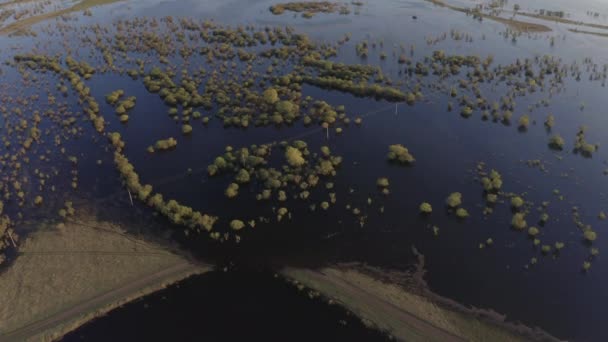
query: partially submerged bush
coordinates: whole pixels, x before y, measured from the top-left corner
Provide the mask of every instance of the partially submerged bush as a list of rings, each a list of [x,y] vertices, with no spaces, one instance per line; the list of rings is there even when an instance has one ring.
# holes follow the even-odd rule
[[[191,133],[193,129],[191,125],[187,124],[184,124],[182,127],[182,134],[187,135]]]
[[[540,232],[538,228],[531,226],[528,230],[528,235],[533,236],[531,237],[537,236]]]
[[[379,177],[381,178],[378,178],[376,183],[378,187],[385,188],[389,186],[389,182],[388,178],[384,177]]]
[[[170,138],[162,140],[159,140],[155,143],[154,148],[158,150],[167,150],[173,148],[177,145],[177,141],[174,138],[170,137]]]
[[[590,242],[591,242],[595,241],[597,238],[597,233],[591,229],[586,229],[583,233],[584,239]]]
[[[404,164],[409,164],[414,163],[415,159],[409,152],[407,148],[400,144],[399,144],[389,146],[389,151],[387,156],[390,161],[398,162]]]
[[[527,226],[527,222],[526,222],[524,213],[515,213],[513,216],[511,223],[514,228],[518,230],[522,230],[526,228]]]
[[[565,144],[565,142],[563,138],[558,134],[554,134],[556,135],[551,136],[549,141],[549,145],[552,149],[561,150],[562,150]]]
[[[225,191],[225,195],[229,198],[233,198],[237,196],[238,195],[239,185],[235,183],[231,183],[227,188]]]
[[[285,156],[289,165],[293,166],[294,167],[299,167],[303,166],[306,162],[306,161],[303,157],[302,153],[299,149],[289,146],[286,149]]]
[[[481,178],[481,182],[483,186],[485,191],[490,192],[496,192],[500,190],[502,186],[502,180],[501,176],[497,171],[492,169],[487,177],[483,177]]]
[[[521,197],[517,196],[515,196],[511,198],[511,203],[512,207],[517,208],[517,209],[523,206],[525,202],[524,201]]]
[[[468,211],[466,209],[462,208],[458,208],[456,211],[456,216],[459,218],[467,218],[469,215]]]
[[[238,230],[237,231],[242,229],[245,227],[245,223],[243,221],[236,219],[235,219],[231,221],[230,224],[231,229],[236,230]]]
[[[518,121],[518,126],[519,128],[524,130],[527,129],[530,123],[530,119],[528,115],[526,114],[520,117]]]
[[[419,209],[421,213],[428,214],[432,213],[432,208],[431,204],[427,202],[424,202],[420,204]]]
[[[446,204],[451,208],[455,208],[462,204],[462,194],[458,192],[453,192],[455,193],[451,193],[446,200]]]

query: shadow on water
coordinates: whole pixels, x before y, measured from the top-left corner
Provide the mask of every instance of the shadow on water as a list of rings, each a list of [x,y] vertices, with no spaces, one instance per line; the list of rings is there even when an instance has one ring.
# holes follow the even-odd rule
[[[355,340],[378,341],[388,340],[387,336],[365,327],[359,319],[349,314],[338,306],[325,303],[321,298],[309,299],[307,293],[274,278],[271,273],[243,271],[221,272],[216,271],[193,277],[136,301],[128,304],[106,316],[96,320],[65,336],[61,341],[224,341],[252,339],[270,341],[311,341],[318,340],[351,341]]]

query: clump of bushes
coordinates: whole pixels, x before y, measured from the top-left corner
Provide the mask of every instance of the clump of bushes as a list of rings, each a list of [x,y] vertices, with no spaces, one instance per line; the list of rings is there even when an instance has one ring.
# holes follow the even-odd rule
[[[446,200],[446,204],[451,208],[455,208],[461,205],[462,201],[462,194],[458,192],[454,192],[449,195]]]
[[[389,187],[389,182],[388,178],[384,177],[379,177],[381,178],[378,178],[376,183],[378,187],[385,188]]]
[[[586,241],[592,242],[596,240],[597,238],[597,233],[591,229],[587,228],[589,229],[585,229],[583,233],[583,236]]]
[[[124,90],[120,89],[118,90],[116,90],[107,95],[106,96],[106,102],[111,105],[115,105],[118,101],[124,94]]]
[[[231,230],[232,229],[236,231],[243,229],[245,227],[245,223],[243,221],[236,219],[232,220],[230,223]]]
[[[481,179],[482,187],[483,185],[485,191],[490,192],[496,192],[500,190],[502,186],[503,182],[500,174],[495,170],[491,170],[488,176],[482,177]]]
[[[511,206],[514,208],[518,209],[523,206],[525,202],[524,201],[521,197],[517,196],[513,196],[511,199]]]
[[[558,134],[554,134],[556,135],[551,136],[549,140],[549,147],[553,149],[559,150],[563,150],[565,143],[564,139]]]
[[[415,159],[409,152],[407,148],[400,144],[390,145],[389,150],[387,157],[389,160],[403,164],[409,164],[414,163]]]
[[[154,148],[158,150],[166,150],[171,149],[177,146],[177,142],[174,138],[170,137],[171,138],[160,140],[159,140],[155,143]]]
[[[299,149],[289,146],[286,149],[285,155],[286,159],[289,164],[290,165],[294,167],[299,167],[303,166],[306,162],[307,161],[303,158],[302,153]]]
[[[528,235],[533,236],[531,237],[537,236],[540,232],[541,231],[537,228],[533,226],[528,229]]]
[[[521,116],[518,121],[518,127],[522,130],[526,130],[528,127],[530,123],[530,119],[528,115],[526,114],[525,114]]]
[[[518,230],[522,230],[526,228],[527,227],[527,223],[525,219],[525,214],[523,213],[515,213],[512,218],[512,219],[511,223],[514,228]]]
[[[431,204],[427,202],[424,202],[420,204],[419,208],[420,212],[424,214],[428,214],[432,213],[432,208]]]
[[[458,208],[455,213],[458,218],[467,218],[469,215],[468,211],[466,209],[462,208]]]
[[[575,152],[579,152],[586,157],[590,157],[598,149],[599,145],[593,144],[588,143],[585,139],[585,135],[586,127],[580,127],[578,133],[577,131],[574,147]]]
[[[233,198],[237,196],[238,195],[239,185],[236,183],[231,183],[227,188],[225,191],[225,195],[229,198]]]

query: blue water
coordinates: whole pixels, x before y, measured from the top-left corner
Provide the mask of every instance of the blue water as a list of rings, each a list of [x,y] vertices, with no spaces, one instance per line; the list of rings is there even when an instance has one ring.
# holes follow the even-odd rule
[[[599,237],[593,245],[603,251],[607,244],[598,212],[608,209],[605,188],[606,149],[608,138],[603,132],[608,120],[604,113],[606,88],[598,82],[567,80],[565,91],[551,95],[550,105],[529,111],[533,122],[525,133],[517,130],[517,118],[549,94],[540,92],[518,99],[512,125],[482,121],[478,111],[469,119],[460,117],[458,107],[447,113],[447,101],[457,102],[429,87],[421,89],[426,98],[414,106],[399,104],[397,110],[388,102],[357,98],[343,93],[304,86],[303,94],[335,104],[344,104],[350,117],[371,113],[361,127],[349,126],[340,137],[332,134],[328,142],[322,129],[301,127],[226,129],[214,118],[207,127],[195,121],[192,137],[182,137],[179,125],[166,115],[168,109],[156,95],[147,93],[140,80],[98,74],[88,82],[107,117],[113,120],[107,130],[120,132],[128,146],[125,152],[145,182],[153,184],[164,196],[223,218],[273,216],[270,206],[255,201],[255,189],[243,189],[237,203],[222,195],[231,177],[208,178],[202,170],[229,145],[240,147],[303,135],[312,150],[326,144],[345,160],[335,180],[338,204],[326,212],[308,213],[308,203],[288,201],[293,220],[262,226],[243,232],[240,245],[216,245],[205,238],[185,238],[178,228],[171,237],[202,257],[245,264],[271,264],[294,263],[310,267],[340,261],[358,261],[404,270],[412,262],[411,245],[426,256],[430,289],[465,304],[493,309],[525,324],[538,326],[565,340],[607,341],[608,333],[602,326],[608,311],[607,277],[602,256],[595,257],[590,273],[579,271],[590,253],[571,217],[572,206],[579,206],[582,222],[592,224]],[[355,44],[366,38],[370,42],[383,38],[384,48],[370,48],[370,56],[364,63],[377,64],[395,80],[403,79],[391,51],[415,46],[412,59],[420,59],[439,48],[450,54],[494,55],[494,66],[546,54],[559,56],[566,65],[590,56],[599,65],[608,62],[608,38],[569,33],[564,25],[550,24],[554,32],[519,36],[516,42],[502,36],[504,25],[487,20],[479,22],[460,13],[419,0],[366,2],[357,16],[319,15],[309,20],[291,15],[273,16],[267,9],[273,1],[147,1],[139,0],[95,9],[93,18],[81,17],[79,23],[103,23],[139,16],[186,16],[233,25],[289,25],[319,41],[332,42],[351,32],[351,40],[340,48],[339,60],[348,63],[362,63],[355,54]],[[517,193],[536,204],[528,217],[528,225],[536,225],[539,214],[534,208],[549,200],[550,223],[542,230],[542,244],[564,241],[567,245],[559,255],[543,256],[524,233],[510,229],[511,211],[507,204],[498,205],[492,216],[483,216],[483,189],[476,179],[475,166],[482,161],[502,174],[504,191]],[[126,203],[128,194],[121,189],[111,163],[112,155],[84,139],[68,148],[81,154],[81,196]],[[127,126],[119,123],[102,97],[119,86],[138,99]],[[405,168],[386,164],[387,145],[399,143],[407,146],[417,160],[413,167]],[[105,331],[140,309],[128,309],[123,317],[119,309],[90,327],[74,333],[90,339]],[[603,146],[590,159],[570,152],[579,125],[588,125],[586,140]],[[471,217],[464,222],[444,213],[444,199],[454,191],[461,192]],[[169,135],[178,138],[178,149],[167,153],[146,154],[146,147]],[[550,134],[560,133],[570,147],[562,152],[551,151],[547,145]],[[379,177],[389,177],[391,196],[380,196],[374,181]],[[150,318],[148,322],[165,319],[185,304],[177,300],[174,305]],[[347,203],[368,215],[367,224],[362,227],[346,207]],[[420,217],[417,206],[424,201],[432,203],[435,212],[429,217]],[[472,36],[473,42],[450,40],[450,29]],[[549,173],[526,166],[525,160],[542,159]],[[550,112],[556,117],[556,126],[548,133],[542,123]],[[500,99],[501,91],[491,92],[487,85],[481,87],[487,99]],[[429,47],[426,41],[447,32],[449,38]],[[479,250],[478,245],[490,237],[495,241],[492,247]],[[185,293],[193,294],[198,282],[184,284]],[[603,12],[603,3],[590,1],[589,7]],[[19,45],[27,52],[33,45],[27,38]],[[43,42],[46,50],[61,50],[61,46]],[[535,256],[540,262],[529,269],[523,268]],[[311,196],[317,202],[327,199],[325,192]],[[441,229],[438,237],[434,237],[429,226],[436,225]],[[384,62],[378,58],[380,50],[390,55]],[[565,197],[563,201],[553,194],[555,188]],[[406,79],[411,86],[417,82],[415,78]],[[97,158],[105,161],[101,167],[96,165]],[[569,4],[561,2],[554,7],[563,8]],[[143,207],[137,213],[152,214]],[[152,304],[161,299],[150,297]],[[188,167],[195,171],[186,176]]]

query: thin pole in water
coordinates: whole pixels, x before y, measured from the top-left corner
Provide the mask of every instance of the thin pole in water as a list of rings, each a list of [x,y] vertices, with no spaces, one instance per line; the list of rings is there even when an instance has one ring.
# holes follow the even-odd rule
[[[7,232],[12,243],[14,248],[16,248],[17,247],[15,242],[10,231],[11,230],[7,230]]]
[[[134,205],[133,201],[132,196],[129,189],[127,189],[129,195],[130,201],[132,206],[134,206]]]
[[[398,104],[396,102],[395,107],[395,115],[399,114],[398,113],[398,107],[397,109]]]

